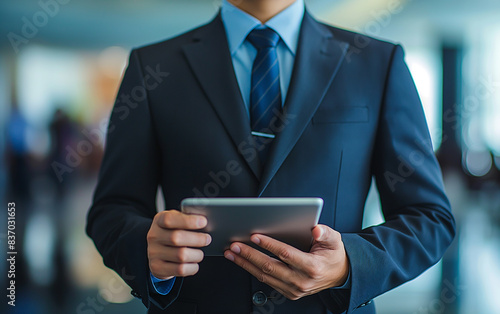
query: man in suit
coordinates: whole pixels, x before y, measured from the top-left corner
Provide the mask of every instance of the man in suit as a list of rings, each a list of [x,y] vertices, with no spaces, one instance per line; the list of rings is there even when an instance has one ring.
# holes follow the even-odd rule
[[[433,153],[422,108],[400,46],[322,24],[313,19],[305,10],[303,0],[224,0],[219,14],[208,24],[172,39],[132,51],[127,69],[110,119],[105,155],[88,220],[87,231],[109,267],[121,275],[152,313],[375,313],[373,298],[417,276],[439,260],[454,237],[455,225],[443,187],[440,170]],[[207,224],[205,217],[181,214],[178,210],[181,199],[192,197],[322,197],[325,202],[319,225],[311,231],[314,241],[310,252],[303,252],[264,235],[253,235],[251,240],[278,256],[273,258],[241,243],[234,243],[223,257],[204,257],[200,249],[210,243],[210,235],[199,231]],[[363,207],[373,176],[376,182],[386,223],[362,230]],[[155,203],[158,185],[162,190],[167,210],[157,213]]]

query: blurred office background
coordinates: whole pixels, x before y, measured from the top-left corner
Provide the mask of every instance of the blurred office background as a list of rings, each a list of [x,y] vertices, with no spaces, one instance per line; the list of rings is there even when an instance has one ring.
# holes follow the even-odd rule
[[[137,1],[20,0],[0,2],[0,202],[0,237],[2,252],[6,252],[7,202],[15,202],[17,227],[16,310],[6,307],[7,298],[3,292],[0,311],[13,313],[146,313],[144,306],[130,295],[130,289],[111,271],[105,268],[91,241],[84,233],[85,218],[90,202],[102,153],[105,126],[131,48],[171,37],[208,21],[218,10],[220,0],[149,0]],[[378,312],[391,314],[436,313],[500,313],[500,57],[500,2],[496,0],[306,0],[310,12],[325,22],[404,44],[407,60],[422,99],[432,138],[432,143],[443,169],[446,187],[458,224],[458,236],[442,261],[415,280],[376,299]],[[372,191],[366,205],[365,226],[382,222],[376,191]],[[0,282],[4,288],[7,282],[7,258],[3,254],[0,263]],[[359,42],[359,50],[367,43]]]

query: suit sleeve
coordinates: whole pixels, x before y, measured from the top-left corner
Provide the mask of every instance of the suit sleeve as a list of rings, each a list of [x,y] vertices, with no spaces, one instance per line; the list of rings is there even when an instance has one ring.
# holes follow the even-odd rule
[[[455,236],[455,224],[442,182],[441,171],[433,152],[430,138],[420,100],[409,71],[404,61],[404,52],[400,46],[395,46],[387,77],[372,162],[372,170],[380,196],[385,223],[365,229],[358,233],[346,233],[342,235],[346,251],[350,259],[352,280],[350,295],[341,292],[329,291],[333,300],[337,300],[348,313],[365,304],[375,297],[416,277],[432,265],[438,262]]]
[[[118,273],[133,290],[132,294],[137,297],[149,308],[151,301],[158,306],[165,307],[177,297],[182,281],[177,279],[170,294],[165,297],[155,293],[151,283],[147,255],[147,242],[146,237],[156,211],[156,195],[161,171],[160,154],[147,97],[146,78],[141,69],[138,52],[133,50],[109,122],[105,152],[92,205],[88,214],[86,232],[92,238],[106,265]]]

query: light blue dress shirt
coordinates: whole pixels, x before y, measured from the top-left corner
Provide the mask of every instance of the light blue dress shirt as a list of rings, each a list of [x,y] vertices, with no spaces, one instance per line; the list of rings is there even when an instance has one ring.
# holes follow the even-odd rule
[[[277,46],[277,53],[280,70],[280,84],[283,105],[287,94],[291,78],[298,45],[300,29],[305,11],[303,0],[298,0],[272,18],[263,25],[259,20],[231,4],[226,0],[222,0],[221,16],[227,36],[228,44],[236,77],[238,82],[242,97],[248,112],[249,112],[252,67],[257,54],[257,50],[246,38],[253,29],[265,28],[266,26],[274,30],[281,38]],[[152,284],[157,293],[164,295],[168,294],[171,290],[175,282],[175,278],[168,280],[161,280],[151,275]],[[345,284],[339,289],[346,289],[350,288],[350,272],[349,277]]]
[[[305,10],[304,4],[303,0],[298,0],[272,18],[263,25],[259,20],[231,4],[226,0],[222,1],[221,16],[226,32],[229,48],[236,77],[240,88],[241,94],[248,111],[250,102],[251,76],[253,63],[257,55],[257,50],[246,38],[253,29],[265,28],[266,26],[274,30],[281,38],[277,46],[277,53],[280,71],[280,83],[283,104],[286,97],[292,74],[294,62],[298,44],[301,25]]]

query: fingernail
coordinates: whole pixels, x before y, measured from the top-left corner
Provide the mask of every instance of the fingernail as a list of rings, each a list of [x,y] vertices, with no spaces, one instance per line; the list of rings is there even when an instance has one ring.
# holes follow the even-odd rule
[[[323,228],[321,227],[319,227],[320,231],[320,233],[318,239],[319,240],[321,240],[323,236],[324,232]]]
[[[206,245],[209,245],[210,244],[212,240],[211,236],[207,234],[206,241]]]
[[[240,246],[234,245],[230,247],[231,251],[237,254],[239,254],[241,251],[242,250],[238,247]]]
[[[234,257],[231,253],[227,252],[226,251],[224,255],[225,257],[225,258],[229,260],[234,262]]]
[[[256,244],[260,244],[260,242],[261,242],[259,237],[255,236],[252,236],[251,239],[252,242]]]
[[[197,226],[201,228],[205,226],[207,223],[207,221],[205,217],[199,217],[197,221]]]

